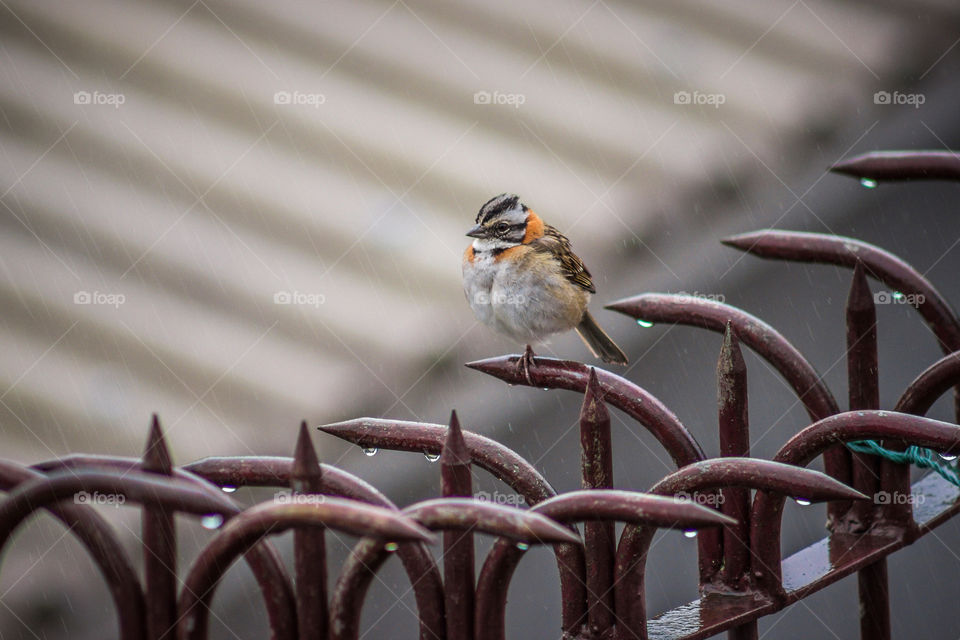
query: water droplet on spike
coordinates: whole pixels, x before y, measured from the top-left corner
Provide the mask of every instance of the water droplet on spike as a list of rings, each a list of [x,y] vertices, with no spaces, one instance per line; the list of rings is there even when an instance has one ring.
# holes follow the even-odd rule
[[[801,498],[797,497],[798,498],[794,498],[795,501],[798,505],[803,506],[808,506],[812,504],[811,500],[805,498]]]
[[[362,452],[367,456],[374,456],[378,452],[378,448],[374,447],[362,447]]]
[[[522,551],[525,551],[529,549],[529,544],[525,542],[517,542],[516,545],[517,548]]]
[[[222,525],[224,520],[222,515],[213,513],[215,514],[207,514],[201,518],[201,526],[207,529],[212,530],[218,529]]]
[[[942,454],[939,454],[942,459],[948,462],[951,462],[957,459],[957,455],[951,454],[946,454],[940,453]]]
[[[876,188],[878,186],[878,182],[876,180],[869,178],[861,178],[860,182],[863,187],[870,189]]]
[[[687,538],[695,538],[697,535],[697,531],[692,529],[688,529],[690,530],[685,530],[683,531],[683,535]]]
[[[384,550],[388,552],[395,552],[398,548],[399,547],[398,543],[394,542],[387,542],[384,546]]]
[[[654,323],[646,320],[641,319],[637,319],[636,322],[639,326],[646,328],[654,327]]]
[[[433,463],[438,461],[440,457],[440,454],[434,453],[425,452],[424,455],[427,461]]]
[[[224,493],[233,493],[237,491],[237,487],[228,485],[225,485],[221,487],[221,489]]]

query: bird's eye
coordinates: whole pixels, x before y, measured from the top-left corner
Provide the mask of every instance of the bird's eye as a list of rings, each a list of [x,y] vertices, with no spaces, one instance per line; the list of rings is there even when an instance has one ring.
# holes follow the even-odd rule
[[[505,232],[508,229],[509,225],[505,222],[499,222],[496,226],[496,230],[501,233]]]

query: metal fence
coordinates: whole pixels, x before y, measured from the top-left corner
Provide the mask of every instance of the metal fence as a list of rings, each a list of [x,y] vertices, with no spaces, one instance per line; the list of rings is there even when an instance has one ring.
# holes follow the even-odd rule
[[[576,362],[536,357],[527,377],[517,368],[518,356],[488,359],[466,365],[511,384],[569,390],[584,394],[580,420],[582,490],[558,494],[531,464],[498,442],[462,429],[454,412],[447,426],[364,417],[319,428],[366,449],[413,451],[440,458],[442,497],[400,508],[359,477],[319,462],[304,422],[292,458],[253,456],[207,459],[174,467],[156,417],[141,459],[77,455],[29,466],[1,460],[0,550],[22,522],[43,508],[58,518],[85,547],[110,588],[121,638],[206,638],[209,607],[220,578],[241,555],[257,579],[274,638],[358,638],[364,598],[382,563],[397,555],[414,591],[422,640],[491,640],[506,637],[505,614],[510,580],[531,545],[553,546],[563,601],[557,635],[582,639],[704,638],[728,630],[731,638],[757,638],[757,620],[857,572],[862,638],[890,638],[887,557],[953,516],[960,507],[960,488],[934,472],[910,486],[910,466],[888,459],[917,446],[935,450],[947,465],[960,449],[958,426],[922,417],[934,402],[960,381],[960,320],[935,288],[907,263],[875,246],[846,237],[768,230],[727,238],[724,243],[762,258],[848,266],[853,271],[846,312],[849,411],[844,412],[811,364],[775,329],[743,310],[710,299],[682,295],[642,294],[607,306],[642,323],[680,323],[724,334],[717,370],[720,458],[709,458],[677,417],[651,394],[620,376]],[[892,410],[879,409],[876,306],[883,294],[916,308],[947,354],[912,381]],[[740,345],[748,346],[786,380],[812,422],[786,442],[771,460],[750,458],[746,369]],[[645,607],[644,567],[657,528],[679,529],[698,537],[700,598],[648,620]],[[609,404],[625,412],[659,441],[678,468],[646,491],[614,490]],[[925,153],[870,153],[834,167],[874,187],[877,181],[932,178],[960,180],[960,155]],[[781,516],[787,498],[801,503],[828,502],[828,537],[783,559],[780,546]],[[141,506],[145,565],[143,584],[110,525],[91,505],[110,499]],[[178,570],[174,514],[197,517],[216,532],[182,576]],[[511,487],[529,509],[474,499],[472,466],[481,467]],[[324,533],[327,528],[360,536],[329,592]],[[238,487],[287,487],[272,500],[242,510],[229,495]],[[268,537],[294,530],[294,576],[290,576]],[[477,572],[473,535],[481,533],[497,537]],[[852,452],[845,443],[880,442],[890,456]],[[891,293],[871,294],[868,277],[881,282]],[[826,474],[803,468],[822,454]],[[955,412],[960,419],[960,394],[955,394]],[[625,524],[618,541],[615,536],[617,522]]]

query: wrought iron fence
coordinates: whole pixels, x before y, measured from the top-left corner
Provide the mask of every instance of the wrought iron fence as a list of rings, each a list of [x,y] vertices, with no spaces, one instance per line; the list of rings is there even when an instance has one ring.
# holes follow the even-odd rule
[[[777,330],[745,311],[707,298],[646,293],[607,306],[645,323],[680,323],[724,334],[717,370],[720,458],[707,458],[697,441],[672,412],[648,391],[617,375],[576,362],[536,357],[527,378],[517,370],[517,355],[474,362],[467,366],[510,383],[583,393],[580,419],[582,490],[558,494],[534,466],[500,443],[462,429],[454,411],[447,426],[362,417],[319,429],[367,449],[413,451],[440,458],[442,497],[400,508],[360,477],[319,462],[304,422],[292,457],[209,458],[175,467],[155,416],[142,458],[77,455],[29,466],[0,460],[0,487],[8,493],[0,505],[0,550],[22,522],[43,508],[59,519],[86,548],[110,589],[122,639],[206,638],[210,602],[225,571],[242,555],[260,587],[273,638],[359,638],[363,601],[378,570],[393,554],[399,557],[415,595],[421,640],[492,640],[506,637],[505,614],[510,581],[530,545],[551,545],[556,557],[563,604],[557,633],[571,639],[703,638],[728,630],[731,638],[757,638],[757,619],[778,611],[855,572],[859,576],[861,637],[890,638],[886,557],[953,516],[960,507],[960,489],[944,474],[930,474],[911,486],[909,465],[894,461],[910,447],[931,448],[951,460],[960,449],[960,427],[922,417],[939,397],[960,383],[960,320],[932,284],[901,259],[877,247],[850,238],[767,229],[726,239],[723,243],[762,258],[839,265],[853,270],[846,314],[849,410],[845,412],[810,363]],[[868,276],[908,299],[936,336],[945,354],[908,385],[893,410],[880,410],[875,302],[868,285]],[[789,439],[771,460],[750,458],[747,375],[740,345],[749,347],[785,379],[807,411],[811,424]],[[653,534],[662,527],[698,534],[700,598],[648,620],[645,606],[644,569]],[[609,404],[623,411],[658,440],[678,468],[646,491],[614,490]],[[834,167],[864,181],[934,178],[960,179],[960,156],[942,153],[870,153]],[[141,507],[145,565],[143,584],[107,520],[84,503],[92,496],[116,496]],[[781,517],[786,500],[828,502],[828,536],[783,559],[780,544]],[[200,517],[218,531],[179,578],[174,515]],[[478,466],[509,485],[529,508],[473,500],[471,467]],[[325,529],[343,531],[360,537],[328,593]],[[255,486],[292,490],[243,510],[225,490]],[[294,574],[291,578],[268,537],[294,530]],[[474,534],[497,537],[476,578]],[[878,456],[843,445],[865,441],[889,455]],[[826,474],[803,468],[822,454]],[[443,551],[442,571],[430,548],[433,544]],[[626,523],[618,541],[614,535],[617,522]],[[955,393],[955,412],[960,419],[960,394]]]

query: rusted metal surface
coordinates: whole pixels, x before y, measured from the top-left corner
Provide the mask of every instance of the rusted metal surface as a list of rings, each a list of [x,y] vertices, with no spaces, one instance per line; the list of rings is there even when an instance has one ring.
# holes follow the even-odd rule
[[[298,630],[300,640],[326,636],[328,632],[328,618],[326,585],[327,579],[325,534],[323,527],[301,527],[294,530],[295,586],[296,590]],[[290,476],[291,500],[307,502],[322,499],[323,480],[320,466],[305,420],[300,427]]]
[[[677,499],[639,493],[610,490],[587,490],[563,494],[532,507],[530,511],[536,511],[562,522],[579,522],[588,518],[664,527],[691,530],[731,523],[728,518],[717,512],[696,504]],[[477,640],[500,640],[505,637],[504,622],[509,580],[522,556],[522,551],[500,540],[490,553],[481,571],[478,587],[478,620],[483,620],[483,627],[477,626]],[[615,610],[617,626],[622,629],[624,622],[620,609]],[[579,629],[563,626],[566,635],[576,635]],[[597,629],[585,629],[586,637],[595,637]]]
[[[889,295],[912,296],[913,306],[920,314],[938,339],[941,348],[945,354],[960,350],[960,321],[948,302],[924,276],[898,257],[874,245],[851,238],[815,233],[773,230],[764,230],[723,239],[724,244],[763,258],[835,265],[851,268],[862,262],[866,274],[878,280],[890,288]],[[955,414],[960,422],[960,391],[955,396]]]
[[[151,596],[147,601],[147,630],[149,640],[159,640],[172,637],[176,619],[176,605],[177,583],[176,532],[174,526],[174,511],[161,505],[144,506],[142,520],[143,553],[146,590]],[[173,470],[173,463],[161,430],[158,417],[154,414],[141,464],[143,471],[170,477]]]
[[[947,180],[960,180],[960,154],[947,151],[875,151],[859,155],[837,163],[829,169],[834,172],[847,175],[860,179],[872,180],[875,187],[879,181],[924,180],[942,179]]]
[[[597,636],[606,633],[614,626],[613,590],[615,545],[615,521],[586,521],[584,525],[584,541],[587,571],[587,615],[590,632]],[[610,416],[603,399],[603,393],[597,378],[595,369],[591,368],[580,415],[581,467],[581,485],[583,489],[613,489],[613,466]]]
[[[741,341],[775,368],[784,378],[794,391],[813,421],[840,412],[836,400],[815,369],[791,343],[772,327],[753,315],[727,304],[696,296],[648,293],[611,303],[606,308],[623,313],[639,321],[658,323],[675,323],[698,327],[720,333],[725,332],[728,323]],[[852,473],[850,452],[838,446],[824,455],[825,467],[830,475],[847,483],[851,482]],[[831,521],[846,511],[842,504],[827,511]]]
[[[383,543],[409,540],[432,543],[432,535],[416,523],[396,511],[336,498],[325,498],[324,500],[305,503],[262,503],[247,509],[230,520],[204,549],[193,565],[184,582],[178,607],[178,639],[183,640],[201,640],[206,637],[209,606],[220,578],[234,561],[266,535],[275,535],[296,527],[327,527],[356,535],[374,536]],[[296,638],[296,624],[283,637]]]
[[[702,449],[695,439],[671,411],[649,392],[621,377],[598,368],[596,374],[606,402],[628,414],[651,432],[664,447],[678,467],[705,458]],[[529,371],[531,378],[529,383],[517,368],[517,356],[507,356],[466,363],[468,367],[498,378],[511,385],[525,385],[547,389],[565,389],[583,393],[586,389],[591,368],[579,362],[565,361],[548,358],[536,357]]]
[[[58,502],[46,508],[53,516],[60,520],[85,547],[107,583],[118,617],[118,636],[124,640],[140,639],[146,637],[147,626],[143,591],[133,565],[125,553],[120,552],[121,542],[105,519],[89,506],[64,502]],[[0,490],[8,492],[22,483],[44,478],[41,473],[9,461],[0,460]]]
[[[443,565],[447,637],[469,640],[473,637],[474,615],[475,570],[473,536],[470,528],[447,530],[443,531]],[[440,455],[441,491],[444,498],[472,496],[471,458],[455,410],[451,415],[447,437]]]
[[[360,639],[363,603],[379,568],[396,553],[415,593],[420,640],[502,640],[507,637],[506,606],[511,581],[530,545],[551,545],[557,558],[562,610],[555,627],[565,640],[705,638],[727,631],[731,640],[757,639],[757,619],[780,610],[848,576],[858,574],[861,638],[882,639],[891,636],[887,557],[960,512],[960,488],[932,473],[911,486],[909,468],[859,453],[852,459],[842,443],[876,439],[886,448],[927,447],[950,457],[960,452],[960,426],[921,417],[941,395],[960,384],[960,322],[937,290],[905,262],[878,248],[849,238],[783,231],[765,231],[733,237],[724,242],[762,257],[853,267],[846,317],[849,411],[841,413],[834,396],[808,361],[776,330],[745,311],[698,297],[649,293],[615,302],[608,307],[647,322],[686,324],[724,334],[717,365],[719,458],[707,458],[697,441],[670,410],[648,392],[620,376],[576,362],[534,357],[527,376],[516,368],[517,356],[490,358],[467,365],[506,382],[583,393],[580,415],[580,490],[559,494],[532,464],[496,441],[462,429],[455,411],[448,426],[365,417],[319,428],[361,447],[417,452],[438,459],[442,497],[399,508],[364,479],[318,460],[306,423],[301,423],[293,457],[256,456],[208,458],[176,468],[155,415],[141,459],[76,454],[26,467],[0,460],[0,554],[20,523],[46,508],[70,528],[103,574],[118,612],[119,636],[125,639],[205,639],[210,604],[222,575],[242,554],[248,562],[262,592],[273,638]],[[902,394],[893,412],[880,410],[877,318],[868,275],[904,295],[923,295],[918,308],[948,354],[919,375]],[[771,461],[751,458],[746,368],[740,346],[745,343],[784,377],[805,407],[812,423],[788,440]],[[647,620],[644,570],[655,530],[666,527],[697,536],[700,598]],[[613,439],[608,404],[625,412],[656,436],[678,468],[644,492],[614,489]],[[836,169],[870,179],[950,177],[959,170],[955,154],[869,155],[843,163]],[[114,494],[143,511],[144,585],[103,516],[76,501],[80,492]],[[801,504],[828,502],[829,536],[783,559],[780,552],[781,519],[787,497]],[[173,526],[175,513],[201,518],[214,530],[180,584],[176,581],[177,541]],[[473,500],[473,466],[487,470],[523,498],[523,508]],[[360,537],[328,594],[325,533],[329,527]],[[270,487],[291,491],[243,510],[226,494],[242,487]],[[293,529],[293,582],[267,537]],[[498,537],[482,562],[477,558],[474,537],[482,533]],[[442,573],[427,545],[441,539]],[[802,468],[822,454],[827,474]],[[914,496],[913,500],[878,501],[882,494]],[[619,540],[614,537],[617,522],[625,524]]]

